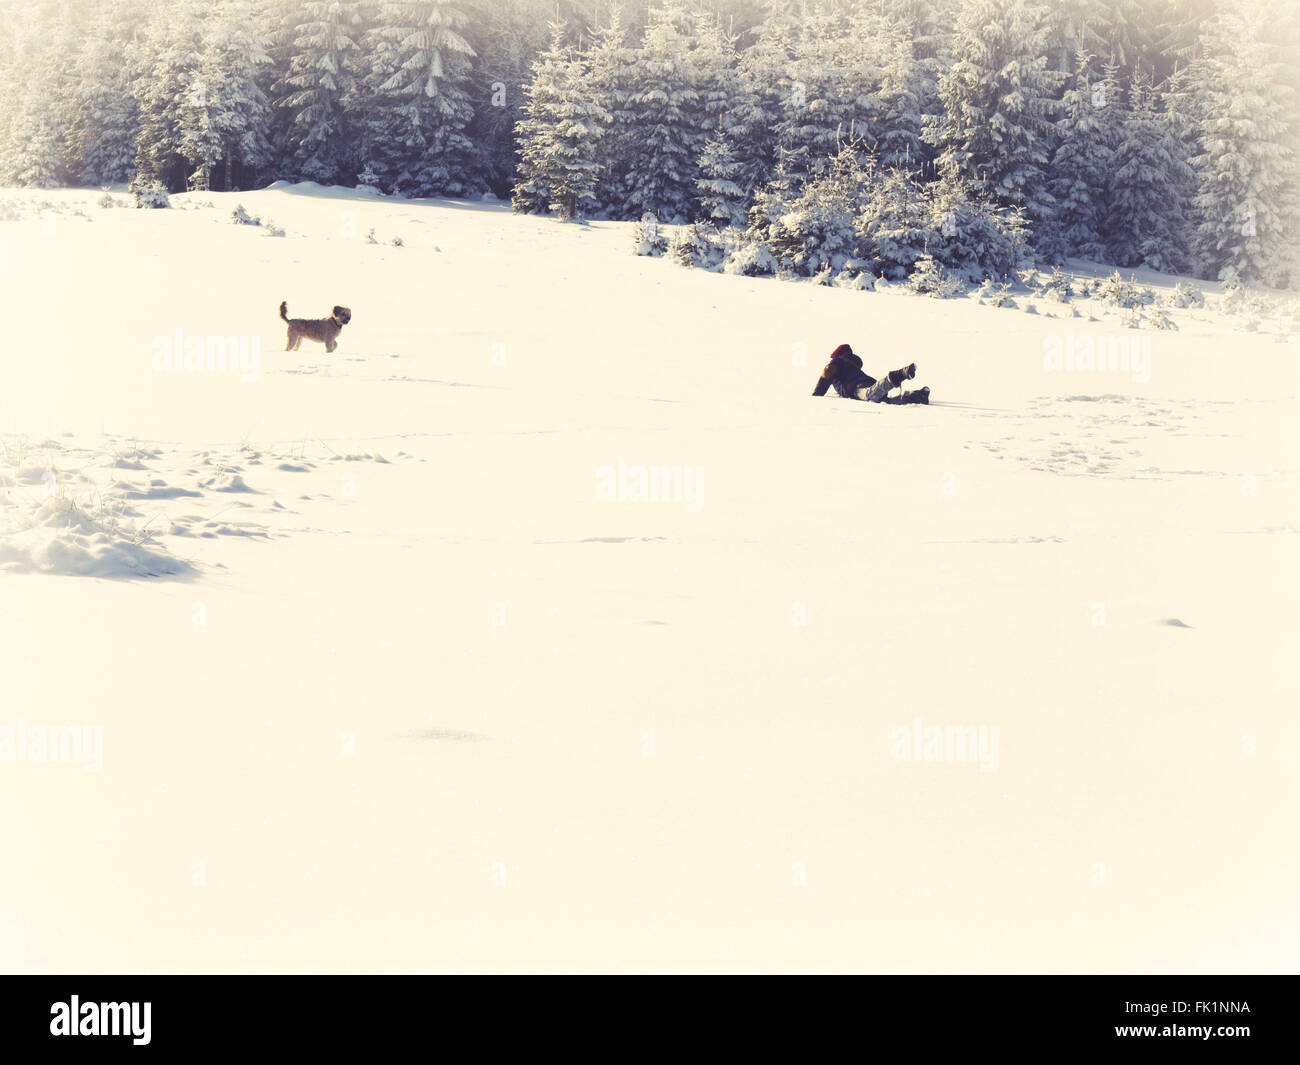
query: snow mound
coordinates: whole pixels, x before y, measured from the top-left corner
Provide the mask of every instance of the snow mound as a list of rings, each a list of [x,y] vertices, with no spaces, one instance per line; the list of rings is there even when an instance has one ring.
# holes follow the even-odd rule
[[[189,564],[160,550],[141,534],[131,535],[103,525],[70,500],[50,497],[17,525],[0,532],[0,572],[85,576],[113,579],[186,575],[193,571]]]
[[[212,491],[230,493],[255,493],[256,490],[250,487],[239,473],[227,471],[208,478],[200,482],[200,486]]]

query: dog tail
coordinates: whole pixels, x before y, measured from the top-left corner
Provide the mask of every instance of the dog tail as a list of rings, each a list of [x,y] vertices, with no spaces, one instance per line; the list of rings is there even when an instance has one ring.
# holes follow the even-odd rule
[[[282,301],[279,308],[280,317],[287,322],[289,320],[287,314],[287,301]]]

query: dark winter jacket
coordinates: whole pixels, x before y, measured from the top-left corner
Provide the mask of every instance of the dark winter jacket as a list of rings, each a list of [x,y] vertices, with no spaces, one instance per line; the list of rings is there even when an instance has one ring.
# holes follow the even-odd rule
[[[849,344],[841,344],[834,351],[815,387],[813,396],[823,396],[832,385],[841,397],[855,399],[859,398],[859,389],[869,388],[877,382],[862,370],[863,362],[852,350]]]

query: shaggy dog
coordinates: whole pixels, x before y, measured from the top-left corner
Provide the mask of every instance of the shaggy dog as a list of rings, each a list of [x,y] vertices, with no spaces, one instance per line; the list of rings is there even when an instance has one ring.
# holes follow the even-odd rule
[[[280,316],[288,325],[286,350],[298,350],[304,337],[324,344],[328,353],[335,351],[338,345],[337,340],[343,326],[350,322],[351,314],[349,307],[334,306],[331,315],[326,318],[318,319],[288,318],[287,313],[287,301],[283,301],[279,307]]]

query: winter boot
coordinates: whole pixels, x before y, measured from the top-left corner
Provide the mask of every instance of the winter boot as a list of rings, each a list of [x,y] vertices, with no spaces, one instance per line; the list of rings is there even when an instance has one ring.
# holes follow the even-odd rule
[[[866,393],[864,399],[873,402],[884,402],[890,391],[901,386],[903,381],[913,379],[917,368],[914,363],[907,367],[891,371],[884,377],[875,383]]]
[[[882,402],[893,404],[928,404],[930,390],[928,386],[923,386],[921,389],[903,393],[898,396],[885,398]]]

